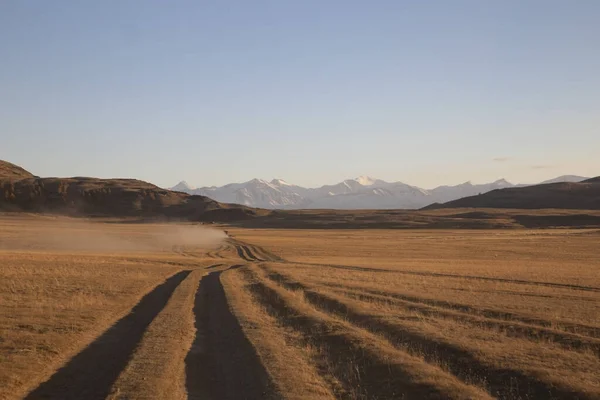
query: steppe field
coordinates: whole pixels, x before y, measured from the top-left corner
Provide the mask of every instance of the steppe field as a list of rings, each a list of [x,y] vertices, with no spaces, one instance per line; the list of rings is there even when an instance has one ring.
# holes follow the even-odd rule
[[[355,230],[247,229],[195,224],[140,223],[113,220],[91,221],[47,216],[8,214],[0,215],[0,399],[488,399],[600,399],[600,230],[445,230]]]

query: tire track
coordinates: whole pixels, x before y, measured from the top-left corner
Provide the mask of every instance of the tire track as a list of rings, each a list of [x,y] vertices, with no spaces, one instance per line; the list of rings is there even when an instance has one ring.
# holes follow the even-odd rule
[[[598,287],[579,285],[548,282],[531,281],[515,279],[498,278],[481,276],[453,274],[403,270],[397,269],[393,270],[380,268],[375,268],[354,266],[331,264],[324,264],[300,262],[294,262],[294,264],[323,267],[328,267],[332,268],[356,271],[373,272],[394,273],[407,275],[431,277],[449,278],[478,280],[498,282],[534,286],[540,286],[557,288],[596,292],[600,293],[600,288]]]
[[[468,324],[475,327],[484,328],[500,332],[509,337],[523,338],[529,340],[545,340],[560,346],[568,350],[573,350],[575,349],[584,351],[591,350],[600,358],[600,341],[596,339],[586,337],[575,334],[553,330],[541,327],[526,325],[516,322],[509,322],[502,320],[491,319],[453,311],[449,311],[425,305],[420,305],[402,300],[355,291],[344,289],[338,289],[332,288],[333,291],[343,296],[361,301],[376,302],[383,302],[401,307],[409,311],[416,312],[424,316],[432,317],[436,317]]]
[[[182,271],[173,275],[142,298],[132,309],[130,313],[122,318],[73,358],[46,381],[40,385],[26,396],[26,400],[50,399],[73,400],[87,399],[92,400],[103,400],[109,395],[111,388],[126,365],[147,328],[159,312],[164,308],[176,287],[189,275],[191,271]]]
[[[221,254],[222,251],[226,249],[225,248],[224,246],[221,246],[215,250],[207,252],[207,256],[214,259],[222,259],[224,258]]]
[[[255,254],[257,254],[266,261],[277,262],[285,262],[287,261],[277,255],[267,250],[262,247],[245,243],[248,247],[250,247]]]
[[[226,259],[236,255],[237,252],[232,240],[227,240],[223,245],[221,249],[216,253],[219,258]]]
[[[253,253],[253,252],[250,247],[249,247],[246,245],[241,245],[241,247],[249,260],[254,261],[268,261],[260,258],[260,257]]]
[[[192,311],[195,292],[199,281],[204,272],[199,268],[190,273],[184,281],[176,288],[166,305],[148,327],[130,359],[111,389],[111,394],[106,400],[151,399],[184,399],[188,397],[185,388],[184,359],[194,337],[194,320]]]
[[[423,355],[427,362],[442,362],[450,372],[466,383],[482,379],[493,395],[502,398],[515,398],[592,399],[588,394],[574,391],[568,388],[562,388],[515,370],[506,368],[500,368],[483,363],[470,351],[448,342],[438,341],[427,336],[396,324],[391,324],[371,315],[355,310],[340,300],[312,290],[307,290],[305,286],[289,279],[280,274],[271,273],[266,276],[278,283],[284,280],[283,286],[299,288],[304,291],[305,297],[312,305],[323,312],[332,314],[347,320],[360,328],[385,337],[396,347],[409,349],[413,353]]]
[[[428,306],[451,311],[492,319],[523,323],[529,325],[534,325],[546,328],[552,328],[558,326],[564,331],[592,339],[596,339],[600,338],[600,328],[591,326],[560,321],[560,322],[546,320],[540,318],[530,317],[510,312],[484,308],[474,307],[469,305],[441,300],[430,299],[421,297],[392,292],[376,290],[357,286],[353,287],[330,283],[324,283],[321,285],[344,290],[351,289],[371,295],[385,297],[410,303],[415,305],[415,307]]]
[[[253,245],[237,240],[230,239],[229,241],[234,247],[237,253],[238,257],[245,261],[252,262],[263,262],[267,261],[280,262],[286,262],[282,258],[268,251],[261,247]]]
[[[248,256],[245,251],[244,247],[238,245],[237,244],[235,248],[237,252],[239,257],[245,261],[252,262],[256,261],[257,260],[252,257]]]
[[[237,253],[238,257],[245,261],[250,262],[254,262],[259,261],[246,246],[236,242],[234,245],[235,249]]]
[[[429,306],[447,309],[493,319],[522,323],[528,325],[535,325],[551,329],[557,326],[563,331],[573,334],[594,339],[600,339],[600,328],[576,323],[551,321],[539,318],[531,317],[509,312],[485,308],[480,308],[453,302],[422,298],[403,294],[372,290],[365,288],[359,289],[370,294],[387,296],[417,304],[424,304]],[[600,291],[600,288],[574,285],[542,282],[515,280],[496,278],[467,276],[452,274],[431,273],[414,271],[405,271],[340,265],[291,262],[295,264],[313,266],[322,266],[341,269],[371,272],[378,272],[397,273],[422,276],[449,277],[455,278],[478,279],[497,281],[521,284],[527,284],[591,291]],[[236,248],[239,257],[248,262],[266,261],[289,262],[282,258],[260,247],[235,240]],[[577,338],[571,338],[561,339],[557,336],[555,341],[567,343],[572,340],[575,347],[584,347],[583,343],[579,346]],[[346,285],[324,284],[323,285],[345,289]],[[264,260],[255,256],[254,253],[264,253]],[[546,333],[551,336],[552,330]],[[238,245],[245,249],[240,249]]]
[[[345,330],[341,327],[331,326],[327,321],[303,313],[286,300],[276,291],[257,278],[253,271],[244,268],[245,278],[248,282],[248,288],[262,306],[282,324],[297,331],[303,335],[307,344],[318,348],[326,355],[318,367],[326,374],[332,374],[343,387],[344,392],[336,391],[336,397],[343,399],[381,399],[404,398],[435,399],[448,398],[485,398],[485,394],[472,386],[460,385],[462,392],[458,395],[456,385],[452,391],[443,387],[448,378],[442,378],[446,373],[396,349],[392,350],[392,354],[383,349],[376,349],[382,354],[378,354],[373,350],[374,345],[364,338]],[[441,376],[436,381],[439,387],[419,381],[425,376]],[[400,356],[405,362],[409,357],[412,361],[404,365],[397,361]]]
[[[589,337],[575,333],[562,332],[542,327],[533,326],[503,319],[494,319],[483,316],[457,312],[453,309],[439,309],[424,302],[420,303],[405,300],[403,296],[380,295],[378,291],[371,291],[363,288],[356,290],[343,285],[322,283],[322,286],[331,287],[334,291],[347,297],[363,300],[381,302],[392,302],[410,311],[417,312],[425,316],[440,317],[470,324],[474,326],[498,330],[508,336],[529,339],[541,339],[548,340],[568,350],[578,349],[583,350],[591,350],[600,356],[600,341],[593,337]],[[268,278],[280,284],[290,290],[309,290],[310,288],[269,269],[263,265],[259,265],[267,274]],[[572,328],[580,330],[580,325]],[[550,326],[550,321],[544,321]]]
[[[198,287],[194,307],[195,323],[197,332],[192,346],[185,360],[186,366],[186,386],[189,399],[235,400],[240,399],[264,399],[275,398],[274,385],[256,353],[255,349],[245,335],[236,317],[230,310],[226,295],[219,277],[225,271],[213,271],[203,277]],[[241,266],[237,265],[228,269],[234,269]]]
[[[294,264],[312,266],[326,267],[356,271],[394,273],[417,276],[463,279],[479,280],[534,286],[538,286],[567,289],[596,292],[600,293],[600,287],[549,282],[531,281],[525,280],[469,275],[417,271],[363,267],[333,264],[325,264],[302,262],[293,262]],[[235,245],[240,257],[247,261],[268,261],[289,262],[284,259],[258,246],[236,240],[231,240]],[[241,256],[239,246],[244,247],[248,255]],[[265,260],[262,260],[253,253],[264,255]]]

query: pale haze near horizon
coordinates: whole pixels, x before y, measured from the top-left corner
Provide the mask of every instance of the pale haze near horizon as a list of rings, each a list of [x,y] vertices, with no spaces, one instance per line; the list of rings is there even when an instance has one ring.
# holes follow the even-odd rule
[[[531,183],[565,174],[600,176],[600,1],[460,1],[404,2],[400,1],[210,2],[180,1],[140,1],[66,2],[10,1],[0,2],[0,158],[20,165],[40,176],[133,177],[167,187],[183,180],[198,186],[222,185],[256,178],[281,178],[298,185],[314,187],[364,175],[426,187],[467,181],[484,182],[505,178],[515,183]]]

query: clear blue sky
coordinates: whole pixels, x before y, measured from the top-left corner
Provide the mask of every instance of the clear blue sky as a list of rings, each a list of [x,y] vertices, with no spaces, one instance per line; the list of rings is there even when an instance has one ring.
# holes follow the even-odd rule
[[[0,157],[44,176],[135,177],[168,187],[183,179],[198,186],[277,177],[302,185],[315,186],[363,174],[428,187],[471,180],[478,183],[503,177],[516,182],[532,182],[564,174],[600,175],[600,0],[390,1],[152,1],[148,0],[62,1],[5,0],[0,2]]]

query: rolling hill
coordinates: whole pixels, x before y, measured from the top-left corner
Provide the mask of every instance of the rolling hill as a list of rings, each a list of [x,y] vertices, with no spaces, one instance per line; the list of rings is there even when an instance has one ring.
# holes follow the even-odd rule
[[[2,161],[0,165],[0,212],[21,211],[45,213],[55,213],[76,216],[145,217],[155,217],[199,221],[226,221],[250,218],[265,212],[242,206],[222,204],[206,197],[165,190],[146,182],[133,179],[101,179],[84,177],[62,178],[40,178],[15,165]]]
[[[0,180],[18,180],[30,178],[34,178],[34,175],[22,168],[16,165],[6,161],[0,160]]]
[[[552,183],[516,188],[508,188],[496,190],[480,195],[471,196],[440,204],[433,204],[423,209],[454,208],[500,208],[523,209],[577,209],[596,210],[600,209],[600,176],[581,182],[572,182]]]

